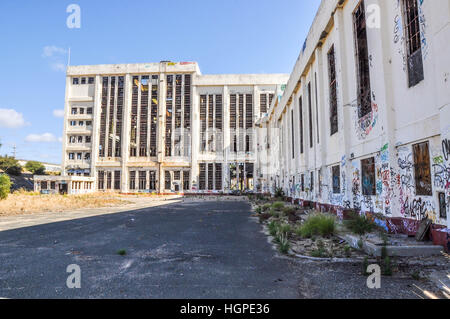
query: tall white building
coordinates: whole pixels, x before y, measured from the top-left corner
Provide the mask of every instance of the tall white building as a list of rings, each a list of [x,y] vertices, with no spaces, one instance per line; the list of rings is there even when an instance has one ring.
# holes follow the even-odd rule
[[[95,178],[95,189],[128,193],[148,192],[153,193],[226,192],[236,190],[254,190],[256,153],[256,136],[255,121],[264,115],[281,86],[287,82],[288,75],[202,75],[197,64],[188,62],[180,63],[162,62],[145,64],[82,66],[72,66],[68,68],[67,75],[63,151],[63,176],[83,176]]]

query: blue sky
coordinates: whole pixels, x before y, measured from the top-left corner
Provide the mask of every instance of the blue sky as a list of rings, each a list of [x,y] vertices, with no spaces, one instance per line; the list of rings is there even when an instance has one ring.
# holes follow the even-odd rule
[[[71,65],[157,62],[164,60],[198,62],[203,74],[232,73],[290,73],[294,65],[321,0],[228,0],[224,1],[208,0],[148,0],[144,1],[92,0],[39,0],[26,0],[22,1],[2,0],[0,4],[0,38],[2,42],[0,53],[0,140],[3,145],[0,149],[0,154],[12,155],[13,145],[17,146],[17,158],[37,160],[54,163],[61,163],[61,141],[63,122],[60,113],[64,106],[65,82],[65,66],[67,62],[67,50],[71,47]],[[66,25],[67,16],[66,9],[70,4],[78,4],[81,9],[81,29],[69,29]]]

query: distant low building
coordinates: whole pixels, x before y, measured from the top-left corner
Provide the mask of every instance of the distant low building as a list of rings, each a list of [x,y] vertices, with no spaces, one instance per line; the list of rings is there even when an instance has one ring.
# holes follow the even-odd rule
[[[42,162],[39,162],[45,167],[45,171],[47,172],[50,172],[57,173],[62,171],[61,166],[60,164],[54,164]],[[29,160],[18,160],[18,163],[23,167],[25,166],[28,161]]]

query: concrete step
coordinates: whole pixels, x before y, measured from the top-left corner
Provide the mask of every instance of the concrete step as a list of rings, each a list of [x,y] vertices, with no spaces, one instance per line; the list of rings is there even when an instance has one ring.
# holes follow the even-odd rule
[[[440,255],[445,249],[441,246],[423,244],[417,243],[417,245],[406,245],[386,246],[387,250],[387,254],[390,256],[404,257],[425,256],[423,257],[429,256]],[[344,240],[351,246],[356,249],[361,249],[370,255],[377,257],[381,257],[382,253],[382,245],[377,245],[361,236],[350,234],[345,234],[337,236]]]

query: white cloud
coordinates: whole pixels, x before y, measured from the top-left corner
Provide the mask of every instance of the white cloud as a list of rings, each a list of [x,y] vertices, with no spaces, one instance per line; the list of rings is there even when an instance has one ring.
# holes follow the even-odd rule
[[[66,65],[65,67],[64,63],[58,62],[54,62],[56,63],[52,63],[51,66],[54,71],[58,71],[65,72],[66,70]]]
[[[57,139],[59,140],[57,141],[62,143],[63,141],[63,139],[64,138],[60,137]]]
[[[25,139],[26,142],[45,143],[56,142],[57,140],[57,139],[53,134],[49,133],[45,133],[40,135],[38,134],[32,134],[28,135]]]
[[[9,128],[17,128],[25,126],[27,124],[24,119],[22,113],[19,113],[13,109],[0,109],[0,127]]]
[[[64,110],[60,109],[55,109],[57,110],[53,110],[53,115],[56,117],[63,118],[64,116]]]
[[[45,46],[43,50],[42,56],[45,58],[54,56],[55,55],[64,55],[67,53],[67,49],[57,47],[53,45],[51,46]]]

